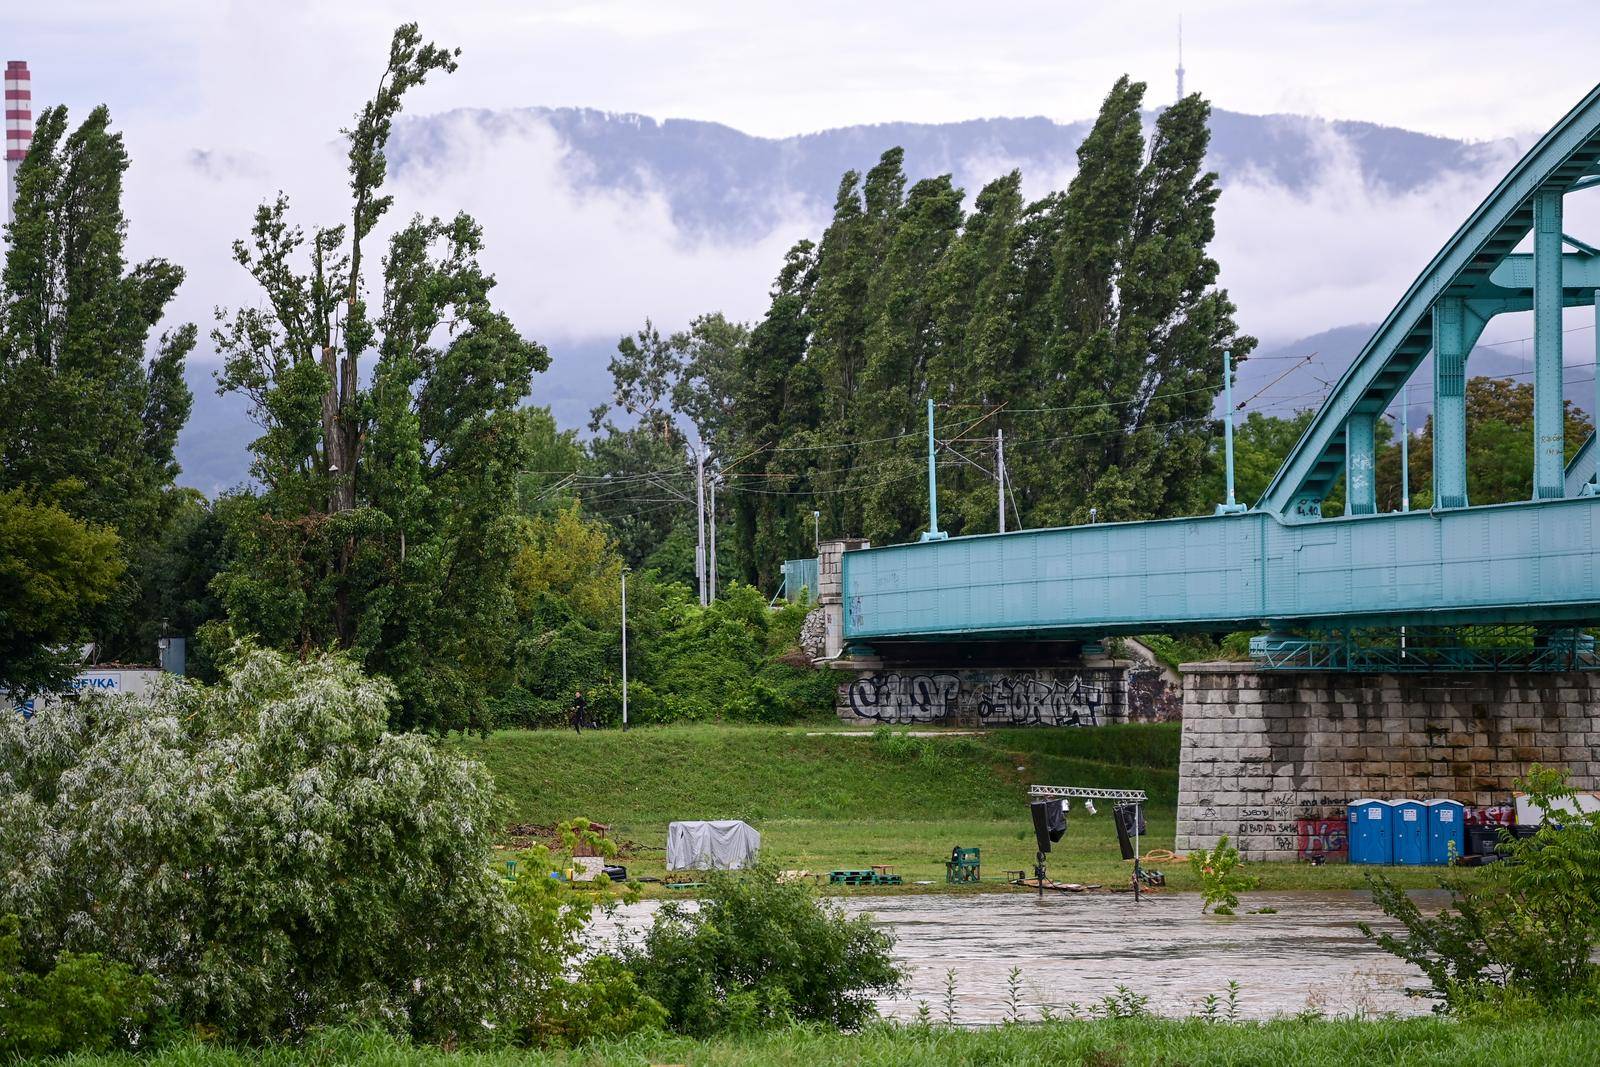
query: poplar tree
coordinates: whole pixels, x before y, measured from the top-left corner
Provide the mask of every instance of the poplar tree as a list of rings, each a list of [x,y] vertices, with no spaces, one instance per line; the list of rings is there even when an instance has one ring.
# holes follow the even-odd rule
[[[464,213],[449,219],[414,217],[392,233],[377,271],[366,260],[367,243],[394,200],[385,190],[387,141],[404,96],[434,73],[454,71],[458,52],[423,42],[415,23],[396,30],[380,86],[349,131],[350,221],[305,232],[292,222],[284,195],[259,208],[249,239],[235,242],[234,256],[263,290],[263,304],[220,315],[213,337],[224,358],[220,387],[247,395],[264,433],[253,444],[253,472],[265,488],[249,507],[237,509],[230,533],[231,560],[216,582],[234,632],[255,632],[276,645],[304,650],[328,646],[355,650],[368,668],[390,676],[401,695],[400,723],[438,729],[486,727],[486,699],[506,682],[515,606],[507,578],[518,547],[517,491],[527,438],[517,408],[530,392],[532,374],[549,365],[545,348],[523,337],[490,299],[495,281],[482,267],[483,229]]]
[[[811,552],[807,510],[820,510],[826,530],[884,542],[905,541],[927,527],[924,421],[927,400],[936,402],[941,527],[950,534],[989,532],[996,526],[995,435],[1006,429],[1009,512],[1015,527],[1193,514],[1208,509],[1218,423],[1211,415],[1225,348],[1243,360],[1256,342],[1239,334],[1209,246],[1214,237],[1217,176],[1205,170],[1210,106],[1191,95],[1155,116],[1147,139],[1143,84],[1124,77],[1114,84],[1078,154],[1078,170],[1067,188],[1026,204],[1019,172],[986,184],[966,213],[962,193],[947,174],[907,184],[901,149],[891,147],[865,175],[849,170],[840,182],[831,220],[815,246],[803,241],[791,251],[765,316],[744,345],[737,373],[704,379],[694,403],[728,416],[719,425],[740,459],[731,474],[739,571],[748,580],[773,589],[780,560]],[[619,381],[619,396],[650,382],[651,346],[642,334]],[[683,399],[657,389],[676,417],[688,413]]]
[[[134,610],[151,578],[150,558],[174,512],[175,444],[192,402],[182,371],[195,342],[194,325],[182,325],[150,340],[184,277],[183,269],[159,257],[129,266],[125,253],[127,225],[122,206],[123,179],[130,162],[120,133],[112,132],[109,110],[97,107],[73,130],[64,107],[42,111],[29,152],[18,171],[17,195],[0,289],[0,490],[19,489],[85,523],[113,532],[120,539],[124,576],[99,597],[104,606],[85,620],[101,656],[150,659],[154,654]]]
[[[742,354],[735,397],[735,431],[743,459],[733,473],[736,560],[743,581],[763,589],[776,588],[781,560],[803,556],[814,550],[810,511],[816,506],[810,472],[819,441],[816,432],[823,411],[815,362],[807,362],[807,343],[812,321],[807,309],[816,281],[817,251],[813,242],[803,239],[790,249],[772,290],[772,302],[764,319],[755,327]]]
[[[1145,85],[1123,78],[1114,86],[1079,154],[1079,169],[1059,205],[1060,227],[1051,300],[1056,315],[1043,394],[1057,410],[1045,424],[1053,431],[1037,444],[1048,448],[1056,477],[1046,479],[1034,522],[1086,522],[1092,507],[1101,520],[1126,520],[1192,513],[1200,509],[1208,443],[1216,428],[1209,414],[1220,381],[1223,350],[1231,346],[1238,361],[1254,346],[1253,339],[1238,336],[1227,292],[1215,288],[1219,267],[1206,250],[1215,233],[1216,174],[1204,171],[1209,105],[1193,94],[1160,114],[1146,155],[1140,109]]]

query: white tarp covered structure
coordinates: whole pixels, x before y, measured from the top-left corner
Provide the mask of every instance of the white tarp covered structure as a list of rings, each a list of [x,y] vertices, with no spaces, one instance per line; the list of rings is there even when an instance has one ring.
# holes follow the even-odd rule
[[[760,845],[760,834],[741,820],[716,820],[712,821],[674,821],[669,824],[666,851],[666,868],[670,870],[741,869],[753,864]]]

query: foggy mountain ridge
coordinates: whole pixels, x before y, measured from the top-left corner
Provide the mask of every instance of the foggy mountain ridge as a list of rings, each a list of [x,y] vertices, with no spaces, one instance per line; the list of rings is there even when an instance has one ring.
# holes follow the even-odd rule
[[[780,138],[757,137],[716,122],[648,116],[574,107],[532,107],[512,110],[463,109],[401,120],[396,126],[390,153],[397,177],[424,161],[433,164],[449,155],[453,125],[463,120],[491,140],[516,135],[530,123],[544,124],[567,148],[566,174],[579,187],[641,195],[655,190],[665,196],[677,223],[694,234],[746,240],[762,235],[795,205],[814,214],[829,213],[842,174],[851,168],[863,173],[891,146],[905,148],[905,170],[911,180],[951,172],[969,195],[1014,167],[1028,180],[1061,176],[1076,168],[1076,151],[1093,121],[1059,123],[1045,117],[983,118],[936,124],[896,122],[851,126]],[[1501,164],[1511,141],[1466,142],[1369,123],[1280,114],[1257,116],[1217,109],[1212,111],[1209,162],[1226,187],[1230,177],[1247,175],[1300,192],[1314,184],[1331,144],[1348,147],[1366,182],[1388,193],[1414,191],[1443,173],[1480,171]],[[1146,126],[1153,125],[1156,112],[1146,112]]]
[[[683,238],[727,246],[751,245],[797,217],[828,218],[841,175],[850,168],[865,173],[888,147],[902,146],[909,180],[950,172],[969,194],[1015,167],[1021,170],[1031,196],[1066,184],[1091,121],[1059,123],[1043,117],[993,118],[934,124],[895,122],[845,127],[781,138],[756,137],[719,123],[567,107],[507,110],[468,109],[402,119],[396,126],[389,156],[396,181],[449,163],[463,124],[487,141],[553,134],[562,149],[561,169],[577,194],[662,197]],[[1326,169],[1353,166],[1367,187],[1402,194],[1420,191],[1442,174],[1492,175],[1504,166],[1510,141],[1465,142],[1374,124],[1283,115],[1256,116],[1215,109],[1209,163],[1227,184],[1248,179],[1312,197]],[[213,493],[246,481],[249,461],[246,445],[260,434],[242,397],[216,395],[214,355],[202,350],[186,372],[196,403],[178,444],[181,483]],[[551,406],[563,427],[584,426],[589,409],[609,398],[608,360],[615,351],[617,335],[576,336],[557,322],[532,334],[550,346],[553,366],[535,379],[533,403]],[[1296,369],[1259,398],[1258,405],[1311,406],[1321,381],[1335,381],[1370,335],[1372,325],[1348,325],[1287,344],[1266,344],[1240,368],[1235,396],[1248,398],[1282,372],[1287,362],[1258,358],[1318,351],[1316,365]],[[1475,374],[1524,369],[1524,363],[1481,348],[1472,365]],[[246,163],[197,150],[190,165],[207,171],[247,169]],[[721,296],[708,291],[703,309],[717,309]],[[1427,410],[1426,400],[1412,411],[1419,425]],[[514,293],[505,296],[515,317]]]

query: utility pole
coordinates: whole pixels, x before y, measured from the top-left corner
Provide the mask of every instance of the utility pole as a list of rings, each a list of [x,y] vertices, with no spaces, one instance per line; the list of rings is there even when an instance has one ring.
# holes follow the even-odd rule
[[[1224,355],[1225,457],[1225,481],[1226,501],[1216,507],[1214,514],[1219,515],[1242,513],[1249,509],[1245,506],[1235,502],[1234,468],[1234,412],[1231,389],[1232,379],[1231,350],[1225,350]]]
[[[1003,428],[998,428],[997,433],[997,486],[998,508],[998,532],[1004,534],[1007,530],[1005,487],[1006,475],[1005,464]]]
[[[627,645],[627,580],[628,570],[625,566],[621,572],[621,658],[622,680],[622,730],[627,731],[628,725],[629,703]]]
[[[698,582],[699,602],[702,607],[708,605],[707,593],[705,512],[706,506],[704,476],[704,461],[703,450],[696,449],[697,522],[697,537],[695,569]]]
[[[1409,380],[1402,388],[1402,406],[1400,414],[1400,423],[1402,442],[1402,468],[1401,473],[1402,487],[1402,512],[1409,512],[1410,499],[1409,484],[1409,440],[1408,419],[1409,397]]]
[[[708,560],[709,582],[709,602],[714,602],[717,596],[718,589],[717,572],[718,568],[717,545],[717,524],[716,491],[719,478],[714,475],[710,483],[709,508],[709,545]]]
[[[814,508],[813,512],[814,526],[814,546],[820,546],[820,510]]]
[[[929,530],[920,537],[922,541],[946,540],[947,535],[938,528],[936,468],[936,450],[934,434],[934,400],[930,397],[927,401],[927,471],[930,521]]]

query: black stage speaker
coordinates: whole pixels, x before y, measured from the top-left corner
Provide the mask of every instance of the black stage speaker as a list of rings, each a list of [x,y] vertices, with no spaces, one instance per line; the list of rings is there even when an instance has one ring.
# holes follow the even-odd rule
[[[1053,842],[1059,841],[1066,831],[1066,819],[1059,800],[1048,799],[1031,802],[1030,809],[1036,836],[1037,848],[1040,853],[1049,853]]]

